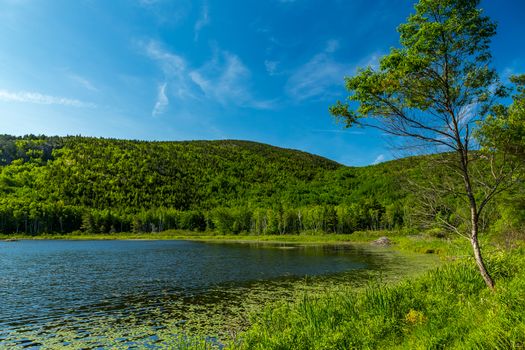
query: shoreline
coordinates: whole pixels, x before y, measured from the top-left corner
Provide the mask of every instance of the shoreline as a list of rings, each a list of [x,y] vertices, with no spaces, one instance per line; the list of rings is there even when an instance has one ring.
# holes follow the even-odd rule
[[[358,240],[354,234],[326,234],[322,233],[311,235],[294,234],[278,235],[216,234],[197,234],[193,232],[180,232],[166,231],[158,233],[127,233],[105,234],[47,234],[34,236],[28,235],[0,235],[0,241],[35,240],[182,240],[205,241],[227,241],[250,242],[281,243],[329,243],[333,242],[342,243],[370,243],[375,239],[381,237],[375,231],[371,231],[366,238],[360,235]],[[381,232],[383,237],[388,234],[385,232]]]
[[[467,241],[457,237],[446,239],[439,238],[423,234],[414,235],[393,231],[357,231],[351,234],[328,234],[324,233],[285,235],[247,235],[243,234],[235,235],[231,234],[227,235],[207,233],[198,233],[190,231],[165,231],[158,233],[128,233],[106,234],[51,234],[35,236],[23,235],[0,235],[0,242],[7,242],[14,243],[18,240],[113,240],[146,241],[161,240],[180,240],[200,242],[221,243],[264,244],[326,244],[349,245],[366,245],[372,247],[393,249],[399,251],[426,254],[435,254],[445,258],[451,258],[464,254]],[[384,245],[373,243],[381,237],[388,237],[390,244]]]

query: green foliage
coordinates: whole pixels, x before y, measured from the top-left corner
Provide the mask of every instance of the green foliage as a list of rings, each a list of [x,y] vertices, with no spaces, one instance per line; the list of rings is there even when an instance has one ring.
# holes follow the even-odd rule
[[[378,71],[370,67],[359,69],[355,76],[345,78],[346,87],[350,94],[346,103],[338,101],[330,109],[331,114],[345,122],[347,126],[358,125],[375,127],[390,135],[402,137],[408,145],[425,153],[451,152],[447,165],[449,174],[454,174],[452,181],[440,181],[427,183],[427,193],[434,193],[434,198],[426,198],[430,210],[443,226],[469,237],[482,275],[488,287],[493,289],[494,283],[484,265],[478,242],[480,219],[489,203],[512,182],[515,169],[521,165],[493,151],[499,148],[501,137],[495,136],[501,128],[499,120],[504,119],[507,124],[513,119],[507,117],[514,110],[519,110],[519,95],[515,107],[494,109],[495,100],[507,96],[507,90],[500,82],[496,71],[491,65],[490,41],[496,32],[496,24],[482,14],[479,0],[420,0],[415,6],[415,13],[397,28],[400,35],[400,47],[391,49],[389,54],[382,57]],[[493,119],[486,128],[489,135],[486,139],[496,139],[496,146],[486,152],[478,152],[477,163],[482,165],[473,164],[472,159],[477,146],[473,137],[490,110],[495,111]],[[459,215],[447,210],[439,212],[443,205],[434,199],[449,202],[451,197],[462,197],[465,203],[463,211],[469,211],[471,215]],[[518,133],[510,138],[524,138],[523,118],[518,118],[521,123]],[[516,77],[514,81],[523,95],[524,78]],[[503,132],[507,146],[512,132]],[[492,178],[477,170],[487,170],[490,166]]]
[[[375,228],[392,225],[391,219],[380,219],[386,207],[404,196],[402,186],[385,176],[389,172],[388,165],[359,169],[345,167],[329,160],[302,152],[242,141],[146,142],[74,137],[57,137],[33,136],[21,137],[1,136],[0,143],[4,163],[0,168],[0,233],[24,233],[33,235],[52,232],[65,233],[81,229],[85,233],[140,232],[156,232],[170,229],[193,230],[217,230],[224,233],[281,234],[296,233],[306,230],[347,233],[357,229]],[[394,172],[402,171],[400,167],[393,166]]]
[[[498,150],[520,158],[523,162],[525,159],[525,75],[520,75],[509,78],[514,85],[512,97],[512,102],[509,106],[501,105],[496,105],[491,109],[491,113],[486,120],[482,123],[482,127],[478,135],[481,143],[486,149],[493,150]]]
[[[482,16],[478,0],[422,0],[415,7],[417,12],[411,15],[406,23],[399,26],[400,40],[401,47],[392,49],[389,55],[382,57],[379,70],[375,71],[370,67],[362,69],[353,77],[346,78],[346,87],[350,93],[349,102],[354,101],[360,103],[357,109],[352,109],[350,103],[337,102],[330,110],[332,114],[346,122],[348,126],[363,123],[363,119],[374,117],[385,120],[384,129],[395,135],[413,137],[439,144],[448,144],[440,141],[439,136],[448,138],[447,132],[438,128],[443,123],[442,116],[455,113],[465,107],[477,102],[480,114],[484,114],[490,105],[492,96],[501,96],[505,90],[499,86],[496,71],[489,67],[491,55],[488,49],[491,37],[495,34],[496,26],[488,17]],[[401,126],[400,120],[405,121]]]
[[[461,260],[445,265],[418,278],[392,285],[372,285],[362,292],[352,289],[341,291],[328,291],[319,295],[306,295],[293,303],[269,307],[260,315],[255,317],[253,326],[243,335],[241,349],[432,349],[499,348],[504,349],[519,348],[525,343],[525,298],[522,291],[525,286],[525,251],[493,254],[488,263],[498,283],[498,289],[493,292],[486,289],[483,281],[471,261]]]
[[[0,234],[19,234],[68,233],[80,230],[87,234],[107,234],[124,232],[153,233],[168,230],[206,231],[230,234],[272,235],[307,232],[347,234],[360,230],[426,228],[416,219],[422,209],[408,181],[427,181],[424,171],[433,160],[428,157],[416,157],[360,168],[346,167],[323,158],[296,151],[243,141],[187,142],[146,142],[73,137],[59,138],[37,137],[17,138],[4,136],[6,150],[22,144],[25,150],[0,168]],[[452,217],[459,212],[460,203],[457,199],[434,215]],[[503,205],[495,207],[491,222],[496,222],[504,210]],[[43,145],[52,145],[53,149],[38,153]],[[514,203],[521,193],[508,194]],[[516,226],[525,221],[521,216],[516,220]],[[27,154],[39,154],[38,158],[30,158]]]
[[[25,162],[31,161],[39,164],[54,158],[52,154],[55,149],[60,149],[63,145],[63,139],[58,137],[52,137],[29,135],[22,137],[16,137],[8,135],[0,135],[0,166],[10,164],[16,160],[21,160]]]

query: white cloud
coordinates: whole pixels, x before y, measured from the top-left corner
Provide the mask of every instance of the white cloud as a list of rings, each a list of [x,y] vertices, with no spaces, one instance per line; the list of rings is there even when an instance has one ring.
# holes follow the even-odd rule
[[[260,109],[273,108],[273,102],[260,100],[254,97],[251,88],[251,73],[238,56],[225,50],[216,49],[211,59],[198,68],[192,67],[184,58],[165,49],[157,42],[152,41],[141,45],[147,56],[158,63],[164,75],[164,80],[170,87],[169,92],[183,102],[190,100],[206,100],[224,105],[232,105]]]
[[[206,97],[224,105],[234,104],[239,106],[266,109],[272,107],[272,101],[260,101],[254,98],[250,90],[250,82],[251,72],[243,63],[238,56],[228,52],[219,50],[212,59],[200,68],[190,72],[189,75],[193,82],[199,87]]]
[[[72,107],[87,108],[95,108],[96,104],[81,101],[76,99],[72,99],[63,97],[59,97],[42,94],[37,92],[33,92],[23,91],[13,92],[5,90],[0,90],[0,101],[12,102],[29,103],[48,105],[59,105]]]
[[[379,66],[379,62],[380,54],[374,53],[365,57],[356,64],[340,62],[334,59],[334,54],[338,49],[340,45],[338,40],[332,39],[327,42],[325,48],[322,52],[316,54],[307,62],[293,71],[288,80],[285,87],[287,94],[297,101],[301,101],[314,98],[322,99],[327,98],[332,98],[340,94],[333,90],[338,87],[341,88],[344,86],[344,77],[356,71],[357,67],[365,67],[370,66],[376,70]]]
[[[194,33],[195,31],[194,37],[194,41],[198,41],[199,36],[200,32],[204,27],[208,25],[210,21],[209,16],[209,8],[207,4],[204,4],[202,8],[201,16],[200,17],[196,22],[194,26]]]
[[[159,62],[165,74],[179,74],[185,71],[186,67],[185,60],[180,56],[172,53],[164,49],[158,42],[154,41],[150,41],[145,47],[146,53],[150,58]]]
[[[157,22],[161,24],[177,25],[184,21],[188,16],[192,7],[192,0],[179,0],[175,1],[169,0],[138,0],[137,3],[140,6],[151,15],[153,15]]]
[[[169,104],[169,100],[166,94],[167,83],[166,82],[159,85],[158,90],[157,100],[154,107],[152,112],[152,116],[157,116],[163,114],[167,108]]]
[[[312,132],[321,133],[327,133],[346,134],[359,135],[363,135],[366,133],[363,131],[358,130],[340,129],[313,129]]]
[[[325,49],[325,52],[330,53],[336,52],[340,45],[339,41],[334,39],[332,39],[328,41]]]
[[[370,55],[361,61],[358,65],[360,67],[367,68],[365,67],[370,67],[375,70],[378,70],[380,65],[380,59],[382,55],[381,54],[376,52]]]
[[[385,161],[386,159],[385,155],[383,154],[381,154],[377,156],[373,163],[374,165],[377,164],[378,164]]]
[[[191,82],[188,77],[188,65],[183,57],[173,53],[165,49],[157,41],[151,41],[144,46],[146,55],[159,64],[163,72],[165,79],[170,81],[171,91],[175,93],[175,95],[181,99],[195,98],[192,89]]]
[[[321,98],[325,97],[330,94],[330,88],[336,86],[343,86],[343,78],[348,70],[348,65],[343,64],[335,61],[328,52],[323,52],[316,55],[309,61],[294,72],[287,81],[285,89],[288,94],[297,101],[300,101],[316,97]]]
[[[277,65],[278,67],[279,63],[280,62],[276,61],[265,60],[264,63],[266,70],[267,71],[269,75],[275,75],[277,70]]]
[[[68,77],[69,79],[88,90],[95,92],[97,92],[100,90],[94,86],[90,81],[85,78],[75,74],[69,74]]]
[[[510,80],[511,76],[521,74],[519,73],[525,70],[525,65],[520,62],[520,60],[514,60],[511,64],[511,65],[505,67],[501,73],[501,77],[503,82],[506,84],[510,84]]]
[[[506,67],[504,68],[502,76],[506,79],[507,79],[511,76],[515,74],[515,69],[512,67]]]

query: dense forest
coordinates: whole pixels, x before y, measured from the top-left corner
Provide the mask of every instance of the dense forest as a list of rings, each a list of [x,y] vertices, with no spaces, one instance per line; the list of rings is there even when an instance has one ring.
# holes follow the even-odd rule
[[[361,168],[343,166],[330,160],[303,152],[275,147],[254,142],[229,140],[218,141],[156,142],[133,141],[72,136],[66,137],[27,136],[21,137],[2,135],[0,141],[0,234],[22,233],[36,235],[44,233],[68,233],[80,230],[87,233],[152,232],[174,229],[218,232],[223,233],[286,234],[310,231],[333,233],[348,233],[370,229],[432,228],[432,222],[420,222],[421,205],[411,183],[422,176],[431,157],[413,157]],[[507,225],[521,225],[525,216],[525,202],[521,193],[515,191],[507,193],[502,203],[495,202],[485,226],[501,228],[502,217]],[[435,214],[453,219],[455,212],[448,207]]]

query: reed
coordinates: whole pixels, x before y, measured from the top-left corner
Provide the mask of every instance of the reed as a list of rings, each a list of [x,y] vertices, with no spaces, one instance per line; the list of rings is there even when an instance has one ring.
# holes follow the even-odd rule
[[[471,258],[463,258],[432,270],[419,277],[394,284],[373,284],[360,291],[350,290],[328,291],[320,295],[305,295],[293,303],[283,303],[266,308],[260,315],[254,317],[252,326],[242,337],[241,349],[461,349],[523,349],[525,341],[525,251],[522,247],[510,253],[498,252],[491,254],[488,264],[497,281],[497,289],[493,292],[487,290]]]

